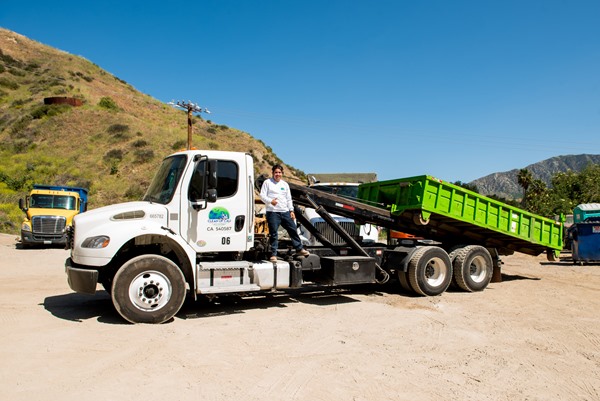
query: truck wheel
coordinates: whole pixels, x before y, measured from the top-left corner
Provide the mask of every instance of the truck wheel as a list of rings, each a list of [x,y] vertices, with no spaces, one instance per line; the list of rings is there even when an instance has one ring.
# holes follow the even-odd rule
[[[179,310],[184,302],[186,291],[184,276],[178,266],[170,260],[162,256],[156,255],[140,255],[126,262],[117,272],[113,279],[111,295],[115,308],[122,317],[132,323],[162,323],[172,318]]]
[[[401,270],[397,271],[398,280],[402,289],[407,292],[411,293],[414,292],[408,280],[407,273]]]
[[[491,256],[485,247],[472,245],[461,249],[456,256],[453,263],[454,275],[455,280],[458,287],[468,292],[481,291],[485,289],[491,280],[493,271],[493,264]]]
[[[407,275],[412,289],[419,294],[429,296],[434,296],[442,293],[449,287],[452,277],[452,266],[448,255],[443,249],[434,246],[420,247],[412,256],[408,265]]]

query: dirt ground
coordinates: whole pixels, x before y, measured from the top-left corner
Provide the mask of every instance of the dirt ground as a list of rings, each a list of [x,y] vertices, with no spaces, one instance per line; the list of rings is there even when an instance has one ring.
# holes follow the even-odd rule
[[[515,255],[504,258],[503,283],[493,283],[482,293],[445,292],[442,296],[429,298],[406,295],[394,286],[368,286],[349,291],[233,299],[214,304],[189,300],[173,320],[162,325],[130,325],[120,318],[104,290],[93,296],[74,294],[67,285],[63,264],[69,253],[61,249],[18,249],[13,235],[0,234],[0,382],[3,388],[1,398],[8,400],[264,400],[575,400],[600,400],[600,265],[579,267],[567,262],[549,263],[542,257]]]

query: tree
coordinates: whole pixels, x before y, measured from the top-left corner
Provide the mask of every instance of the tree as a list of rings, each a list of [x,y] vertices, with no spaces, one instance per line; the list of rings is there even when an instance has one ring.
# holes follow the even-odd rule
[[[550,201],[550,192],[544,182],[539,179],[533,179],[529,185],[525,196],[522,203],[527,206],[526,209],[531,212],[537,214],[544,216],[548,216],[552,215],[552,207]]]
[[[581,195],[582,193],[581,203],[600,203],[600,165],[594,164],[589,164],[581,171],[580,175],[581,179],[580,178]]]
[[[533,181],[533,177],[531,172],[525,168],[524,169],[520,169],[517,175],[517,181],[519,185],[523,188],[522,206],[524,207],[526,206],[527,192]]]
[[[540,180],[534,179],[530,181],[525,169],[520,170],[518,178],[520,186],[527,187],[522,203],[522,207],[531,212],[548,217],[560,214],[570,214],[576,206],[583,203],[600,203],[600,165],[594,164],[590,164],[578,173],[573,171],[562,172],[554,175],[551,180],[551,188],[547,188],[545,184]]]

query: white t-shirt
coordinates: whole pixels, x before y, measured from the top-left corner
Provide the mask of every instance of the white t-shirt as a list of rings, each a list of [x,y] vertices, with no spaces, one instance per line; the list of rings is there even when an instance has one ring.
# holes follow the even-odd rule
[[[293,205],[289,185],[283,180],[276,182],[272,177],[263,182],[260,193],[261,200],[266,204],[266,211],[271,212],[280,212],[293,211]],[[273,199],[277,199],[277,204],[272,206],[271,202]]]

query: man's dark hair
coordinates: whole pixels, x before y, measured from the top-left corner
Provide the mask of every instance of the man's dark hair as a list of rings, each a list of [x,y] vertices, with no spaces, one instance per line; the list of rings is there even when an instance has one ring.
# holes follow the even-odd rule
[[[280,169],[283,174],[283,168],[280,164],[276,164],[272,166],[272,171],[273,173],[276,169]]]

